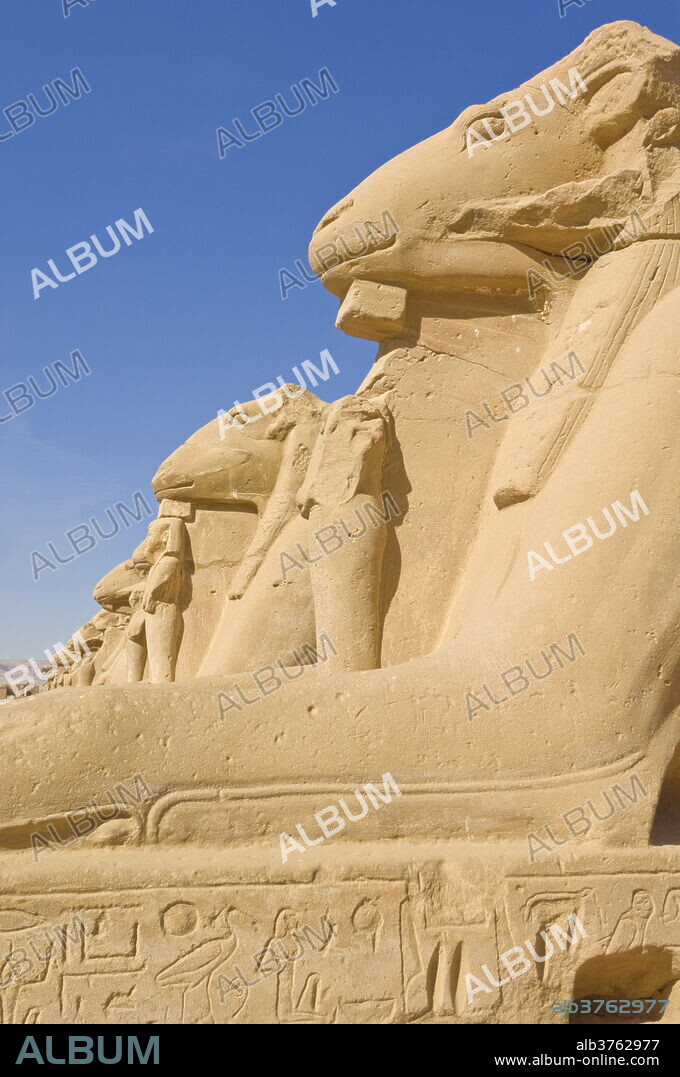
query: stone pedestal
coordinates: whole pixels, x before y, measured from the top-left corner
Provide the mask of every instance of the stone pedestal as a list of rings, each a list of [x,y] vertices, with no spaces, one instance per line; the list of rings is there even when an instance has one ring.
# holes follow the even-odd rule
[[[591,846],[531,866],[522,847],[440,843],[335,843],[329,841],[282,866],[278,849],[120,848],[94,858],[84,844],[33,861],[30,853],[3,854],[4,891],[0,903],[0,933],[5,959],[2,966],[2,1019],[4,1023],[466,1023],[567,1023],[571,1017],[552,1008],[572,999],[671,999],[662,1016],[659,1005],[639,1016],[578,1015],[581,1023],[678,1021],[680,999],[680,856],[674,847],[617,851]]]

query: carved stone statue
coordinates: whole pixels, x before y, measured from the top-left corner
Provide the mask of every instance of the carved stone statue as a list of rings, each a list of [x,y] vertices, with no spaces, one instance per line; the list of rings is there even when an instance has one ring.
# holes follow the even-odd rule
[[[136,776],[151,791],[123,807],[120,794],[77,842],[40,858],[45,897],[31,899],[44,920],[101,905],[98,935],[71,958],[61,991],[49,980],[41,1020],[104,1020],[115,989],[107,981],[77,1006],[67,974],[111,976],[113,954],[136,983],[136,1020],[349,1023],[569,1021],[549,1009],[555,999],[672,997],[676,1013],[680,996],[680,919],[672,914],[680,887],[680,641],[676,584],[680,402],[680,48],[633,22],[602,26],[565,59],[487,104],[466,109],[451,126],[385,164],[330,209],[313,236],[309,261],[339,303],[338,328],[378,343],[377,359],[354,394],[330,405],[290,387],[206,424],[161,465],[152,483],[161,508],[141,548],[97,588],[118,647],[72,676],[72,686],[4,707],[0,762],[0,856],[13,866],[18,905],[32,892],[27,863],[39,834],[63,836],[76,813]],[[390,209],[399,234],[376,235],[354,256],[348,239]],[[152,876],[139,892],[138,847],[148,852]],[[106,635],[101,624],[88,635],[104,654]]]
[[[304,571],[286,573],[286,558],[306,556],[307,525],[297,512],[296,501],[327,405],[299,387],[244,404],[228,425],[216,419],[194,435],[162,464],[152,482],[157,497],[195,506],[197,522],[189,537],[193,547],[200,538],[193,537],[202,525],[206,531],[223,524],[224,515],[250,526],[241,531],[232,549],[219,551],[225,566],[222,581],[213,582],[222,597],[221,608],[214,608],[211,630],[195,660],[194,675],[203,676],[239,672],[242,668],[255,669],[278,658],[290,661],[291,649],[315,640],[316,632],[310,580]]]
[[[146,620],[146,616],[143,603],[146,584],[140,584],[131,590],[130,597],[131,616],[126,627],[125,638],[125,648],[127,668],[127,678],[130,683],[137,683],[143,680],[147,661]]]
[[[389,412],[366,397],[347,397],[330,407],[324,428],[315,446],[308,474],[298,499],[302,514],[310,523],[310,554],[320,552],[312,548],[312,536],[317,538],[322,555],[314,558],[310,568],[318,633],[327,632],[339,652],[330,659],[326,670],[360,670],[380,668],[383,612],[382,603],[383,561],[386,542],[386,525],[381,515],[383,471],[389,445]],[[364,518],[371,510],[377,518],[378,526]],[[359,587],[348,587],[348,581],[361,581]]]
[[[146,614],[145,633],[148,656],[150,680],[154,683],[173,682],[178,642],[181,631],[181,616],[178,605],[180,595],[182,566],[184,547],[184,530],[182,520],[175,518],[160,518],[150,524],[145,550],[146,558],[150,566],[142,600],[142,608]]]

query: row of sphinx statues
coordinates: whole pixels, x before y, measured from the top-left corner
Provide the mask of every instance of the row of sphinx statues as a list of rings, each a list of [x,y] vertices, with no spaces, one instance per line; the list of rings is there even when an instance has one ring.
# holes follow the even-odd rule
[[[158,515],[129,559],[112,569],[96,586],[93,596],[103,609],[77,631],[55,658],[59,664],[45,688],[142,682],[165,683],[200,675],[231,673],[292,653],[291,664],[310,661],[299,649],[332,626],[343,669],[380,666],[380,565],[385,547],[387,524],[401,514],[393,495],[381,490],[382,464],[390,438],[389,409],[369,397],[347,397],[330,406],[300,386],[289,386],[222,415],[197,432],[162,464],[151,484],[160,503]],[[349,609],[343,578],[358,571],[366,583],[360,594],[353,590],[355,609]]]

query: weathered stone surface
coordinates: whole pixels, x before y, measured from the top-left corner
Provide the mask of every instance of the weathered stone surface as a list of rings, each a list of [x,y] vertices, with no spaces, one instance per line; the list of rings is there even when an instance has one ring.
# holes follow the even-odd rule
[[[568,1022],[552,1004],[581,998],[670,999],[666,1011],[631,1019],[668,1022],[680,1019],[680,645],[677,588],[680,318],[680,48],[632,22],[599,28],[566,59],[383,166],[329,212],[312,239],[310,263],[341,302],[340,326],[381,342],[375,362],[355,394],[329,405],[292,385],[205,425],[161,465],[152,483],[161,507],[145,541],[96,586],[102,612],[80,631],[91,652],[55,677],[47,694],[3,706],[0,763],[0,855],[5,883],[0,922],[5,954],[2,1021],[264,1022]],[[6,979],[28,937],[78,915],[84,935]],[[353,256],[340,239],[389,210],[400,229]],[[348,255],[325,271],[313,253],[331,244]],[[294,961],[296,934],[318,933]],[[578,1016],[583,1023],[622,1020],[606,1013]]]

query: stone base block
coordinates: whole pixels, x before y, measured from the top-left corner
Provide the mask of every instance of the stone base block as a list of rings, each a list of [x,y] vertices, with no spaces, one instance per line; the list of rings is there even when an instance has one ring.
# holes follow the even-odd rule
[[[0,899],[0,997],[3,1023],[348,1023],[663,1023],[680,1021],[680,852],[675,846],[627,850],[591,846],[565,851],[562,857],[530,865],[524,847],[440,843],[335,843],[330,840],[282,866],[278,849],[140,848],[61,850],[34,863],[30,853],[2,854],[3,893]],[[628,1015],[608,1013],[603,1003],[597,1013],[570,1015],[565,1004],[575,999],[628,1000],[632,1006]],[[640,1014],[636,1002],[647,999]]]

